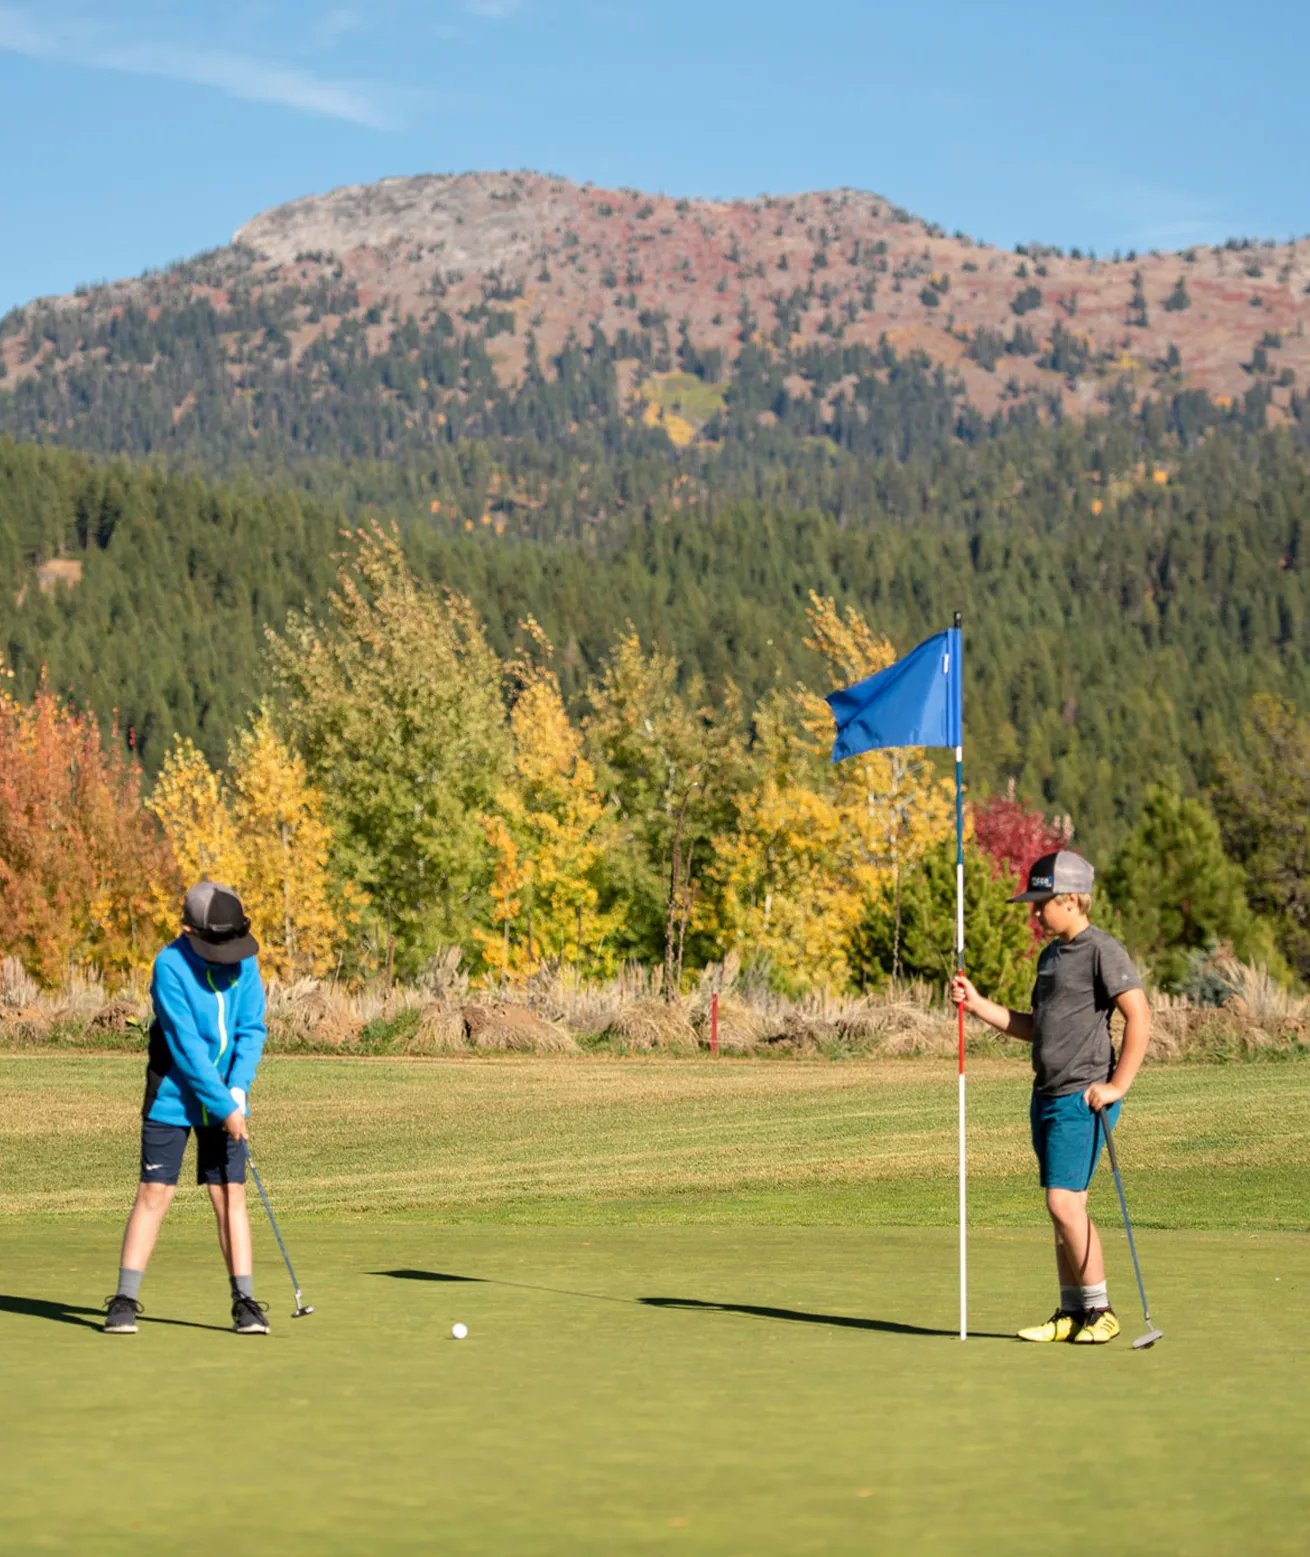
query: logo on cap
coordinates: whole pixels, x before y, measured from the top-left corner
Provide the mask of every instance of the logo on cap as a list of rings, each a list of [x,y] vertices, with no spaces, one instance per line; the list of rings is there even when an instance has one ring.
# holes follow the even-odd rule
[[[1091,894],[1095,873],[1090,863],[1082,856],[1071,850],[1061,850],[1036,860],[1029,871],[1026,889],[1011,898],[1010,902],[1035,902],[1045,898],[1065,894]]]

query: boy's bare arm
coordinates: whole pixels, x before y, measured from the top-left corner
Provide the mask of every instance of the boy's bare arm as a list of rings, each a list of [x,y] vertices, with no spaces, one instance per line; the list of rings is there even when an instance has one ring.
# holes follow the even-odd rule
[[[1149,1040],[1151,1017],[1149,1004],[1143,991],[1136,989],[1127,991],[1116,998],[1115,1004],[1125,1021],[1124,1039],[1118,1063],[1109,1082],[1092,1084],[1083,1095],[1092,1108],[1098,1111],[1122,1099],[1131,1087],[1144,1058]]]
[[[1014,1011],[982,996],[966,975],[956,974],[952,984],[951,998],[957,1004],[963,1004],[966,1011],[982,1020],[1000,1032],[1021,1041],[1033,1042],[1033,1022],[1031,1013]]]

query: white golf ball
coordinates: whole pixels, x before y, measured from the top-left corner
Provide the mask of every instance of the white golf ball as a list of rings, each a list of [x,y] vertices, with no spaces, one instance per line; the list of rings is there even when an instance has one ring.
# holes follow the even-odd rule
[[[452,1327],[451,1334],[453,1338],[458,1340],[466,1338],[468,1334],[468,1328],[464,1323],[457,1322]]]

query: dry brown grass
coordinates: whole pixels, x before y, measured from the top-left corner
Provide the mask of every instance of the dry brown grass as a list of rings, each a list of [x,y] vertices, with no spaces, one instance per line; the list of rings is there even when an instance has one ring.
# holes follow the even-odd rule
[[[638,1053],[659,1051],[677,1054],[695,1053],[698,1043],[698,1036],[685,1002],[667,1002],[661,998],[640,997],[618,1006],[604,1032],[619,1048]]]
[[[484,1052],[511,1052],[545,1054],[577,1053],[578,1046],[570,1033],[559,1024],[548,1022],[526,1007],[498,1001],[493,1003],[465,1005],[460,1014],[472,1049]]]
[[[842,1015],[837,1023],[840,1034],[852,1046],[892,1057],[913,1057],[950,1054],[958,1045],[955,1013],[902,995],[884,1000],[863,1000]]]
[[[461,1012],[436,1001],[429,1001],[421,1007],[418,1022],[412,1040],[397,1046],[397,1052],[416,1054],[454,1054],[468,1052],[467,1028]]]
[[[329,990],[307,981],[284,992],[275,991],[270,999],[267,1017],[271,1033],[278,1032],[296,1043],[319,1048],[342,1048],[358,1038],[364,1022]]]
[[[39,996],[39,987],[26,971],[20,959],[15,956],[6,956],[0,964],[0,1006],[7,1010],[17,1011],[36,1002]]]
[[[726,1054],[752,1054],[769,1035],[781,1031],[781,1022],[771,1018],[773,1013],[736,995],[720,995],[718,1002],[717,1038],[720,1052]],[[703,1048],[708,1048],[711,1040],[712,1006],[709,1000],[698,1001],[695,1013],[696,1028]]]
[[[584,1050],[693,1056],[709,1050],[711,998],[718,994],[718,1047],[724,1056],[945,1057],[956,1049],[956,1016],[931,986],[917,985],[883,995],[854,998],[813,995],[795,999],[744,986],[732,961],[706,970],[697,993],[670,1002],[661,997],[659,971],[630,967],[605,984],[585,984],[568,974],[536,977],[525,983],[471,991],[453,953],[421,984],[354,988],[312,979],[269,985],[267,1013],[270,1052],[450,1055],[477,1053],[568,1054]],[[1232,993],[1222,1008],[1197,1008],[1181,998],[1156,993],[1150,1063],[1247,1057],[1269,1052],[1293,1052],[1310,1043],[1310,999],[1288,993],[1261,968],[1233,962],[1222,969]],[[77,978],[62,992],[40,992],[11,958],[4,964],[0,995],[0,1047],[139,1048],[150,1017],[148,997],[140,987],[108,992],[96,979]],[[968,1042],[975,1053],[1004,1052],[1012,1046],[971,1021]]]

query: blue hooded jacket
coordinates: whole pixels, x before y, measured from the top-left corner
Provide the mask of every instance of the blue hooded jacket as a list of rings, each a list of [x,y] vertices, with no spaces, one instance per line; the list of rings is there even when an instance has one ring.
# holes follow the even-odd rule
[[[249,1095],[266,1038],[264,989],[254,956],[228,966],[205,963],[181,936],[157,955],[152,973],[151,994],[158,1027],[166,1044],[166,1051],[152,1039],[145,1117],[159,1123],[198,1126],[222,1124],[236,1105],[230,1089],[237,1088]]]

